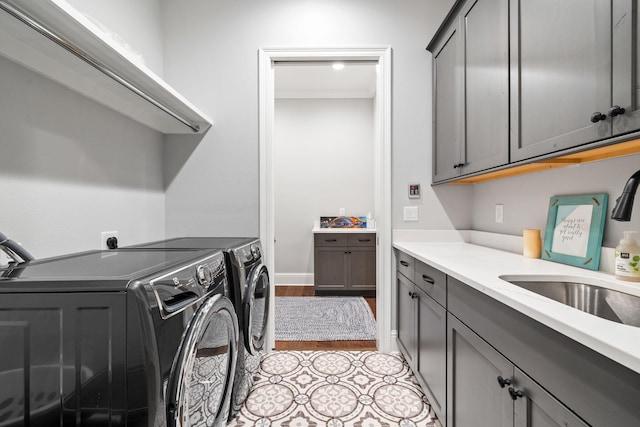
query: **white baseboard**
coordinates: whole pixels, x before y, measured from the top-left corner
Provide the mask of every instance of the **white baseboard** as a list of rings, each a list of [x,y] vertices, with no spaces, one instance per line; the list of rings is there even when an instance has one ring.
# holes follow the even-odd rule
[[[307,273],[276,273],[274,276],[274,282],[276,286],[282,285],[286,285],[291,286],[291,285],[302,286],[314,286],[314,275]]]
[[[389,352],[398,352],[400,351],[397,343],[398,330],[391,330],[390,337],[390,343],[389,341],[390,348]]]

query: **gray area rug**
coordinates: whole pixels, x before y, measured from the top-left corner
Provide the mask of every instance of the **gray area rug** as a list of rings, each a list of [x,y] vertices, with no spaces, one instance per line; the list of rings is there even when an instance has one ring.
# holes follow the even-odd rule
[[[365,299],[361,297],[275,297],[275,341],[334,341],[357,340],[376,340],[376,323],[370,308]]]

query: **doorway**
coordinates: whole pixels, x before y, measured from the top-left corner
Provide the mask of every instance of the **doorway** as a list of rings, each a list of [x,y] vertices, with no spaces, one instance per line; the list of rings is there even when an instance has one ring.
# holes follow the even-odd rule
[[[391,337],[391,205],[390,191],[391,185],[390,124],[391,50],[387,47],[380,48],[326,49],[259,49],[260,128],[260,237],[264,245],[266,262],[270,272],[275,272],[275,209],[273,155],[273,130],[275,106],[275,65],[280,62],[297,63],[301,62],[354,61],[365,61],[377,64],[376,83],[376,95],[374,103],[374,138],[373,159],[374,215],[376,219],[377,236],[376,283],[377,346],[380,351],[388,351],[392,350]],[[269,348],[273,348],[275,343],[274,336],[275,325],[273,307],[270,308],[267,342]]]

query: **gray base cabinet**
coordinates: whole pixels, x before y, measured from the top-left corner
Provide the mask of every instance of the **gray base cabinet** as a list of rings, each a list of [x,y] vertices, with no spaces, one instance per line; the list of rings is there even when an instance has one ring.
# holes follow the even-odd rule
[[[440,420],[445,427],[583,427],[640,426],[640,374],[625,367],[467,285],[398,250],[397,254],[397,311],[398,345]]]
[[[448,325],[448,387],[449,391],[447,412],[448,426],[463,427],[491,426],[496,427],[587,427],[588,425],[570,411],[486,342],[456,318],[449,313]]]
[[[446,335],[447,315],[446,310],[433,299],[416,286],[417,301],[417,311],[416,315],[417,325],[417,346],[415,375],[425,391],[434,410],[442,422],[446,421],[445,405],[446,395],[446,351],[447,339]]]
[[[376,283],[376,240],[375,233],[319,233],[314,236],[314,286],[316,295],[375,295]]]
[[[505,427],[513,425],[513,403],[506,390],[500,387],[497,378],[511,379],[513,374],[513,365],[472,331],[453,316],[449,314],[447,335],[448,343],[448,370],[447,375],[448,385],[447,426],[466,427],[488,426],[495,427]]]
[[[416,343],[417,339],[416,332],[416,314],[415,299],[413,295],[415,292],[415,285],[401,274],[397,274],[397,328],[398,334],[397,341],[400,349],[409,365],[413,370],[416,365]]]
[[[433,270],[402,253],[398,253],[397,292],[397,325],[398,335],[397,342],[400,349],[424,391],[436,414],[444,425],[446,418],[445,403],[446,395],[446,310],[434,297],[439,299],[446,296],[446,277],[441,273]],[[408,279],[405,274],[411,276],[413,280]]]

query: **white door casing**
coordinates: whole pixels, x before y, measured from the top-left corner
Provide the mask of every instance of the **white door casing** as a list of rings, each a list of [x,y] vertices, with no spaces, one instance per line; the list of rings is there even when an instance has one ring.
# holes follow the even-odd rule
[[[294,62],[315,61],[377,61],[377,82],[374,115],[375,130],[374,153],[374,205],[377,234],[377,287],[376,291],[377,339],[378,351],[388,352],[396,347],[392,342],[391,323],[392,281],[391,200],[391,48],[387,46],[376,47],[324,48],[259,48],[259,141],[260,163],[260,237],[264,250],[265,262],[272,278],[275,271],[274,204],[273,155],[273,132],[275,97],[274,86],[274,63],[280,61]],[[274,304],[270,304],[267,333],[267,349],[274,349],[275,339]],[[270,286],[271,301],[275,301],[275,286]]]

